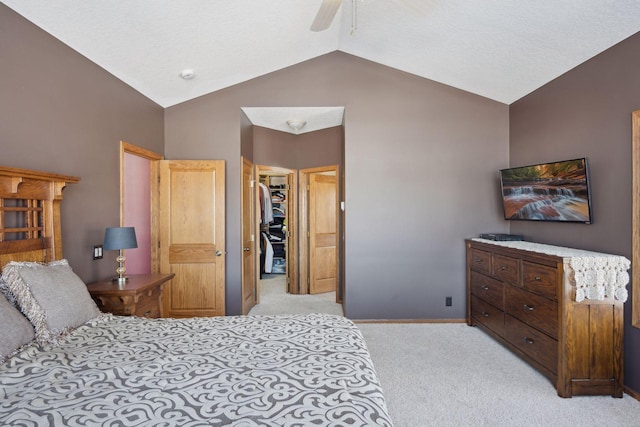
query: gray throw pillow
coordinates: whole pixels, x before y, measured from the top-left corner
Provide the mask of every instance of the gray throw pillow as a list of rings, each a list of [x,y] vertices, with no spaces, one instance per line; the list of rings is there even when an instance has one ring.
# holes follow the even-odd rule
[[[12,355],[22,347],[34,340],[35,336],[33,327],[27,318],[26,318],[1,295],[0,296],[0,329],[0,362],[2,362]]]
[[[37,341],[42,344],[57,344],[62,336],[71,330],[96,317],[101,314],[88,292],[85,284],[72,270],[65,259],[46,264],[27,262],[11,262],[4,267],[2,276],[18,302],[21,310],[34,326]]]
[[[18,308],[18,304],[15,298],[15,297],[11,291],[8,287],[7,283],[3,280],[1,276],[0,277],[0,292],[13,307]]]

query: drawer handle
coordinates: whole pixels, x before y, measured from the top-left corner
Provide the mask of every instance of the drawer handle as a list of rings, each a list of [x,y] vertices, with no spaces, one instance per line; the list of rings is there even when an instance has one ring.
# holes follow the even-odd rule
[[[481,313],[483,317],[489,317],[489,313],[487,312],[482,311],[484,312]]]
[[[482,289],[486,291],[490,289],[488,286],[484,285],[483,284]]]
[[[526,304],[524,304],[523,309],[526,311],[534,311],[534,307],[532,306],[530,306]]]
[[[477,263],[481,263],[482,261],[482,259],[481,258],[478,258],[474,259],[474,262]]]
[[[527,337],[524,337],[524,342],[531,345],[534,344],[534,340],[531,339]]]
[[[500,269],[504,271],[505,270],[507,270],[507,266],[502,265],[501,267],[500,265]]]
[[[539,276],[535,276],[535,281],[541,281],[541,277]]]

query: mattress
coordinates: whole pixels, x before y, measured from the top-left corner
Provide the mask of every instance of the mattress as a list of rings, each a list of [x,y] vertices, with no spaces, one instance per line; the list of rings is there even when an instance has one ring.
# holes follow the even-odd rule
[[[322,314],[285,316],[240,316],[180,319],[146,319],[131,317],[108,316],[81,326],[55,347],[32,344],[0,366],[0,425],[49,425],[214,426],[336,426],[392,426],[381,387],[363,337],[357,327],[345,317]]]

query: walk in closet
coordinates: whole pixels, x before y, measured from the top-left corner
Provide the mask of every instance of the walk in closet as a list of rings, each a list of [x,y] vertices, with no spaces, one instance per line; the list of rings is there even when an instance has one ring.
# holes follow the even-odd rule
[[[265,274],[286,274],[288,245],[288,206],[290,188],[286,175],[261,175],[259,180],[260,208],[260,279]]]

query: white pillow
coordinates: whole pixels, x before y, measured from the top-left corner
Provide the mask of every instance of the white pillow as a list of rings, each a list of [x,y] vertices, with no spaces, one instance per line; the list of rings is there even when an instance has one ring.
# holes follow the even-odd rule
[[[85,284],[72,270],[65,259],[45,264],[29,262],[11,262],[4,267],[2,277],[17,300],[21,310],[34,326],[36,339],[41,344],[56,344],[64,334],[101,314],[88,292]]]
[[[17,309],[8,302],[4,296],[0,295],[0,328],[0,363],[15,353],[23,346],[33,341],[35,337],[34,333],[34,329],[29,320],[22,315]]]

